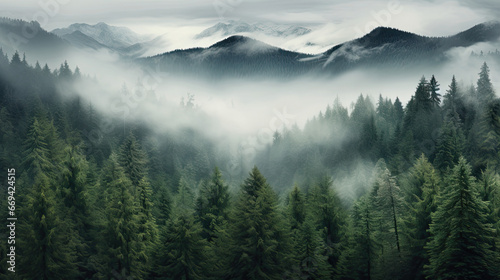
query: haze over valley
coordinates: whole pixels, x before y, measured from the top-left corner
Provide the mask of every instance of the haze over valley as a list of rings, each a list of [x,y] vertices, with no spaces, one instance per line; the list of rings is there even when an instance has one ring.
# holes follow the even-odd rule
[[[310,1],[207,1],[75,1],[0,2],[0,62],[0,186],[0,218],[11,223],[0,232],[0,279],[333,279],[497,279],[500,274],[500,81],[500,10],[495,0],[467,1]]]

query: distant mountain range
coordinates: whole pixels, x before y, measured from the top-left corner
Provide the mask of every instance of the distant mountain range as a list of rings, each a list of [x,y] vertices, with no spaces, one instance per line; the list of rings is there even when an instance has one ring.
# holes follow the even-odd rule
[[[310,55],[283,50],[243,36],[232,36],[217,43],[207,48],[196,48],[169,52],[141,60],[143,64],[174,74],[186,74],[212,77],[210,78],[259,76],[262,77],[294,77],[306,74],[323,75],[337,74],[361,67],[379,69],[383,67],[396,70],[413,69],[431,64],[438,65],[449,60],[447,54],[449,50],[459,47],[468,47],[481,42],[489,42],[496,43],[500,37],[500,22],[494,21],[477,25],[468,30],[449,37],[426,37],[392,28],[380,27],[360,38],[335,46],[320,55]]]
[[[30,60],[38,60],[41,62],[56,60],[60,62],[65,59],[66,55],[70,49],[70,44],[56,35],[48,32],[41,27],[38,22],[28,22],[21,20],[17,20],[6,18],[0,18],[0,46],[3,52],[8,54],[11,56],[16,50],[22,53],[26,53]]]
[[[238,34],[245,33],[258,33],[270,36],[276,37],[280,37],[301,36],[310,33],[311,29],[299,26],[289,25],[280,25],[269,23],[263,23],[249,24],[245,22],[239,21],[230,21],[226,23],[220,22],[211,27],[206,29],[194,37],[198,38],[197,39],[214,36],[215,35],[225,37]]]
[[[120,27],[112,26],[102,22],[93,25],[78,23],[73,24],[68,27],[53,30],[52,33],[57,35],[71,44],[79,48],[88,48],[96,50],[101,49],[107,49],[118,53],[125,56],[136,57],[142,55],[153,41],[149,36],[140,35],[125,27]]]
[[[48,59],[58,59],[58,63],[70,58],[68,54],[73,50],[84,49],[107,49],[133,59],[142,66],[160,69],[173,75],[190,75],[213,78],[234,77],[278,77],[289,78],[308,74],[329,76],[342,73],[349,70],[363,68],[382,69],[382,67],[398,71],[431,65],[436,66],[449,60],[449,51],[458,47],[467,47],[483,42],[497,44],[500,37],[500,22],[495,21],[479,24],[467,30],[450,37],[427,37],[391,28],[379,27],[363,37],[335,46],[318,55],[305,54],[282,49],[245,36],[230,36],[208,47],[177,50],[149,57],[139,58],[150,45],[155,45],[155,40],[137,34],[126,28],[113,27],[103,23],[94,25],[74,24],[67,28],[57,29],[50,33],[46,31],[37,23],[3,18],[0,22],[0,45],[4,52],[11,54],[16,50],[26,53],[30,60],[39,60],[43,63]],[[218,31],[216,24],[212,29],[208,29],[199,34],[223,31],[225,27]],[[29,38],[25,37],[26,27],[33,31]],[[233,27],[241,25],[234,22]],[[251,24],[247,28],[254,29]]]

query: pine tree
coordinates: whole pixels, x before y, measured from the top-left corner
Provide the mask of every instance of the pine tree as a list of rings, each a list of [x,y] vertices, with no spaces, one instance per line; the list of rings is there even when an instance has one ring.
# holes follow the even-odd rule
[[[64,228],[56,211],[57,207],[54,193],[48,177],[40,173],[36,177],[28,198],[28,204],[22,215],[26,220],[21,227],[19,240],[22,242],[20,245],[22,252],[20,255],[19,273],[26,279],[41,279],[45,280],[54,279],[66,279],[76,277],[78,274],[76,262],[75,249],[73,245],[70,241],[70,232],[63,230]]]
[[[477,127],[476,140],[478,140],[478,146],[475,165],[482,170],[489,166],[497,171],[500,171],[500,100],[494,100],[487,105]]]
[[[22,210],[22,216],[26,218],[21,223],[19,235],[21,255],[20,274],[27,279],[64,279],[76,277],[78,273],[76,263],[75,248],[70,238],[71,233],[64,225],[60,215],[60,209],[54,191],[56,182],[53,178],[52,168],[49,158],[49,150],[45,142],[44,133],[36,118],[28,134],[26,142],[25,158],[26,174],[32,178],[32,189],[22,188],[28,192],[27,200],[21,200],[26,205]]]
[[[139,183],[147,174],[147,157],[145,153],[140,146],[135,137],[133,133],[130,133],[120,148],[119,155],[119,163],[123,168],[126,174],[129,178],[133,185],[135,189],[138,187]]]
[[[92,243],[93,237],[91,233],[92,226],[91,213],[88,203],[88,182],[87,178],[88,168],[88,164],[77,146],[65,148],[64,172],[62,184],[59,190],[63,206],[59,210],[63,215],[63,220],[66,226],[71,228],[67,229],[71,234],[72,242],[76,248],[77,256],[77,265],[79,270],[87,277],[91,277],[94,272],[87,263],[93,248]]]
[[[306,203],[305,196],[301,192],[297,185],[295,185],[292,191],[289,195],[288,208],[288,214],[290,218],[290,225],[292,231],[299,228],[305,220],[306,214],[306,208],[305,210]]]
[[[294,255],[297,261],[297,265],[299,268],[299,279],[306,279],[310,280],[317,279],[331,279],[332,267],[328,262],[328,258],[325,254],[326,247],[325,247],[319,232],[317,229],[311,216],[300,225],[297,236],[295,240],[295,253]]]
[[[229,236],[232,238],[227,259],[227,271],[225,279],[237,279],[260,280],[281,279],[285,269],[284,265],[286,252],[279,249],[285,246],[279,243],[284,241],[281,239],[284,229],[277,211],[277,200],[276,196],[258,169],[255,166],[250,173],[249,177],[243,183],[240,194],[235,204],[230,220]]]
[[[455,76],[454,77],[453,75],[451,85],[450,83],[449,88],[443,98],[443,110],[448,116],[449,114],[453,115],[461,110],[459,103],[460,103],[460,99],[458,87]]]
[[[490,246],[493,235],[492,227],[487,220],[487,204],[480,199],[476,183],[471,175],[471,169],[463,157],[455,167],[449,182],[440,196],[437,210],[432,216],[432,223],[430,227],[431,238],[426,246],[429,256],[430,264],[426,266],[428,278],[437,279],[493,279],[491,262],[493,256]]]
[[[172,212],[172,200],[171,195],[168,190],[169,189],[164,188],[160,188],[162,189],[158,190],[156,204],[155,202],[156,212],[156,218],[157,224],[159,228],[166,226]]]
[[[435,166],[441,171],[443,172],[451,168],[457,164],[459,159],[463,154],[465,142],[465,137],[458,119],[456,112],[454,116],[447,116],[445,121],[441,129],[441,134],[438,139],[437,143],[436,154],[434,161]]]
[[[133,277],[142,277],[144,273],[141,259],[141,255],[145,253],[140,250],[138,233],[139,231],[139,223],[138,206],[132,195],[132,183],[125,174],[124,170],[117,162],[117,155],[111,154],[103,169],[103,176],[101,184],[106,191],[105,198],[106,207],[105,209],[106,221],[103,230],[101,234],[103,243],[99,247],[103,265],[101,273],[101,277],[110,277],[115,273],[130,275]]]
[[[377,232],[378,236],[382,241],[382,250],[379,257],[379,269],[378,273],[382,277],[396,279],[403,276],[403,267],[396,265],[401,262],[402,250],[402,240],[401,227],[402,211],[404,202],[400,188],[396,183],[395,179],[387,168],[383,159],[380,159],[376,166],[376,177],[374,187],[372,191],[372,203],[377,216]]]
[[[213,173],[210,181],[202,185],[197,199],[195,208],[196,214],[204,230],[204,235],[210,242],[215,236],[216,227],[221,225],[227,219],[228,215],[227,211],[229,204],[229,198],[228,187],[222,179],[222,175],[219,169],[216,167]]]
[[[479,78],[477,82],[477,94],[479,101],[483,104],[485,104],[495,98],[495,92],[492,85],[489,75],[490,71],[488,66],[485,61],[481,68],[481,70],[479,74]]]
[[[406,214],[407,216],[403,225],[403,229],[410,245],[409,250],[409,258],[410,274],[416,279],[424,279],[423,268],[425,263],[427,263],[428,257],[424,249],[425,244],[429,241],[430,235],[428,231],[431,220],[431,214],[436,211],[437,203],[437,196],[439,192],[440,179],[436,171],[423,154],[416,162],[409,172],[406,184],[406,199],[409,204],[409,210]]]
[[[190,279],[194,280],[201,279],[205,279],[203,265],[205,258],[205,253],[204,249],[206,242],[201,236],[202,229],[200,224],[193,221],[192,217],[181,215],[169,223],[166,233],[159,259],[159,265],[160,279],[166,279],[170,280],[179,279]]]
[[[312,215],[316,220],[317,229],[322,231],[323,242],[327,245],[327,249],[328,262],[334,269],[338,261],[340,254],[339,248],[343,239],[343,227],[345,223],[345,215],[339,198],[332,188],[332,180],[327,176],[322,176],[313,188],[311,192],[311,196],[309,200],[310,210]]]
[[[372,279],[372,272],[380,245],[375,239],[375,230],[377,222],[376,215],[371,206],[370,199],[366,194],[358,200],[353,206],[352,213],[350,220],[350,226],[348,243],[339,260],[339,266],[337,275],[339,279],[345,280],[350,279]]]
[[[435,75],[433,75],[429,83],[430,97],[430,99],[432,103],[435,108],[439,107],[441,100],[441,96],[439,93],[440,89],[439,86],[440,86],[434,76]]]
[[[149,183],[145,177],[139,182],[138,189],[138,196],[139,200],[138,207],[138,221],[137,238],[139,255],[138,256],[138,262],[142,265],[139,267],[135,267],[134,270],[138,270],[138,274],[147,274],[153,265],[152,255],[158,244],[158,227],[152,213],[151,190],[149,186]]]
[[[27,172],[28,178],[34,178],[38,174],[51,174],[54,168],[53,164],[49,158],[49,150],[46,139],[45,134],[42,127],[37,118],[35,118],[31,127],[28,133],[27,138],[25,150],[25,155],[23,163],[24,168]]]
[[[179,184],[177,189],[177,193],[174,198],[174,209],[179,212],[191,212],[194,210],[195,202],[194,194],[191,188],[183,177],[181,177],[179,181]]]

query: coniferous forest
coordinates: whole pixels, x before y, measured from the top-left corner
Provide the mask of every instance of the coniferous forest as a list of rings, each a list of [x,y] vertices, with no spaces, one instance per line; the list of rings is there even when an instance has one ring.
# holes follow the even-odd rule
[[[3,186],[0,193],[1,221],[15,215],[15,273],[9,273],[11,257],[10,228],[3,226],[0,232],[0,279],[166,279],[170,280],[225,279],[500,279],[500,102],[491,83],[489,67],[486,62],[478,70],[477,82],[469,86],[458,82],[459,77],[415,77],[415,91],[407,104],[380,96],[377,101],[361,94],[350,109],[337,99],[300,128],[293,126],[275,132],[271,143],[257,153],[253,162],[249,163],[242,154],[238,170],[227,168],[229,157],[217,151],[213,143],[196,130],[186,129],[159,135],[143,123],[113,119],[93,108],[92,103],[72,93],[74,83],[84,80],[89,83],[96,82],[66,62],[56,69],[30,63],[16,52],[12,57],[0,52],[0,167]],[[101,137],[91,137],[103,122],[117,125]],[[190,100],[179,105],[179,114],[196,110]]]

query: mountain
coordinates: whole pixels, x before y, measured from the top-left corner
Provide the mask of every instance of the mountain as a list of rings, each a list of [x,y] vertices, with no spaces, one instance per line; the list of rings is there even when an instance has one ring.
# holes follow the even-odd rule
[[[140,35],[125,27],[112,26],[102,22],[99,23],[94,25],[79,23],[73,24],[66,28],[54,29],[51,33],[56,34],[57,35],[77,48],[90,49],[94,50],[105,49],[109,51],[114,52],[126,57],[139,57],[148,51],[148,49],[156,45],[159,39],[156,38],[151,40],[149,36]]]
[[[454,48],[461,47],[469,47],[478,43],[485,42],[489,42],[496,43],[500,37],[500,22],[487,22],[475,26],[467,30],[450,37],[426,37],[392,28],[379,27],[361,38],[333,47],[318,57],[318,62],[322,62],[323,68],[337,71],[361,66],[366,67],[374,66],[372,67],[388,66],[403,69],[434,63],[444,62],[448,60],[448,51]]]
[[[287,25],[279,25],[268,23],[263,23],[249,24],[245,22],[237,21],[229,21],[228,23],[224,23],[220,22],[196,35],[195,38],[199,39],[216,35],[223,37],[244,33],[258,33],[270,36],[277,37],[302,36],[311,32],[311,30],[307,28],[299,26]]]
[[[10,57],[16,51],[21,53],[26,53],[31,61],[37,60],[41,63],[61,63],[69,52],[71,48],[69,44],[55,35],[48,32],[41,27],[39,23],[35,21],[29,22],[21,20],[17,20],[8,18],[0,18],[0,46],[5,54],[6,52]]]
[[[69,35],[75,32],[79,32],[110,48],[118,49],[122,48],[126,48],[130,46],[147,40],[145,37],[140,35],[125,27],[121,27],[111,26],[105,23],[102,22],[92,25],[81,23],[75,23],[66,28],[55,29],[51,31],[52,33],[62,37]]]
[[[383,67],[388,70],[400,71],[406,69],[418,70],[429,65],[437,66],[450,59],[448,53],[451,49],[459,47],[468,47],[481,42],[487,42],[496,43],[500,37],[500,22],[487,22],[475,26],[468,30],[449,37],[426,37],[392,28],[380,27],[362,37],[333,47],[325,52],[315,56],[283,50],[243,36],[231,36],[207,48],[198,48],[169,52],[142,60],[143,64],[159,68],[172,74],[186,73],[191,75],[223,78],[224,77],[244,77],[248,76],[271,77],[294,77],[305,74],[324,75],[338,74],[350,70],[361,68],[372,68],[377,70]]]
[[[310,70],[308,67],[309,63],[300,61],[311,57],[310,55],[287,51],[244,36],[231,36],[207,48],[196,48],[184,50],[177,50],[163,54],[147,58],[141,60],[142,64],[148,66],[157,66],[163,71],[175,74],[183,74],[213,77],[245,77],[254,76],[269,77],[269,75],[276,77],[288,77],[294,75],[304,74]]]

